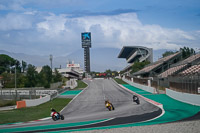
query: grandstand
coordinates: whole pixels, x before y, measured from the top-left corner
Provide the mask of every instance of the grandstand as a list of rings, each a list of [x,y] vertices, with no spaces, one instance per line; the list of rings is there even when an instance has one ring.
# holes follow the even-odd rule
[[[65,77],[71,79],[69,78],[81,79],[83,74],[83,70],[80,68],[80,64],[75,64],[73,60],[72,62],[69,61],[66,66],[66,68],[63,68],[57,69],[59,73],[63,75]]]
[[[144,68],[137,72],[133,74],[133,76],[148,77],[153,77],[159,75],[161,73],[162,73],[168,69],[169,69],[172,64],[177,63],[180,59],[181,61],[181,54],[182,53],[178,52],[177,53],[170,55],[166,57],[162,58],[155,62],[148,65]]]
[[[200,64],[196,65],[194,65],[192,66],[180,73],[180,75],[186,76],[193,75],[200,75]]]
[[[189,57],[184,60],[182,60],[181,52],[176,53],[160,59],[157,61],[148,65],[144,68],[137,72],[132,75],[133,80],[135,83],[142,84],[148,86],[150,86],[156,88],[157,92],[159,92],[161,87],[162,88],[169,88],[173,90],[188,93],[199,94],[198,92],[198,88],[200,85],[200,53],[198,54],[193,55]]]
[[[193,68],[197,70],[194,71],[198,72],[198,68],[197,66],[199,65],[195,65],[194,64],[198,63],[197,64],[200,62],[200,54],[195,54],[197,55],[193,55],[184,60],[172,65],[169,69],[157,76],[160,78],[166,78],[166,77],[180,73],[181,74],[186,75],[186,73],[190,72],[190,69],[188,70],[184,72],[180,72],[190,67],[192,68],[191,69],[192,71],[193,69]],[[192,65],[194,65],[194,66],[195,67],[191,67]],[[195,74],[195,73],[196,72],[192,73]]]
[[[134,63],[136,61],[142,62],[144,61],[148,61],[152,63],[153,61],[153,57],[152,48],[148,48],[140,46],[124,46],[121,50],[118,56],[118,58],[125,58],[127,62],[128,64],[129,62],[129,65],[125,67],[122,71],[124,71],[127,76],[127,74],[130,75],[131,67]]]

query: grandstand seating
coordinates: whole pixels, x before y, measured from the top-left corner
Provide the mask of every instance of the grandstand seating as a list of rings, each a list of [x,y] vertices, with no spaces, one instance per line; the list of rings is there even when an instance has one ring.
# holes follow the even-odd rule
[[[179,74],[186,76],[187,75],[191,75],[200,74],[200,64],[196,65],[194,65],[190,67]]]
[[[163,78],[168,77],[168,76],[173,74],[185,67],[187,64],[182,64],[184,65],[181,65],[170,68],[164,72],[159,75],[159,77]]]
[[[194,62],[200,60],[200,54],[197,54],[193,55],[178,63],[173,65],[173,67],[176,66],[185,64]]]
[[[163,63],[168,61],[179,54],[181,53],[179,52],[176,53],[171,55],[170,55],[166,57],[162,58],[155,62],[149,65],[137,72],[134,74],[143,73],[150,72],[151,71],[157,67],[158,67],[163,64]]]
[[[198,59],[200,59],[200,54],[195,54],[197,55],[193,55],[184,60],[183,63],[190,63]]]
[[[172,67],[167,70],[159,75],[159,77],[163,78],[167,77],[176,73],[182,69],[182,70],[185,69],[188,64],[193,62],[199,59],[200,59],[200,54],[195,54],[197,55],[193,55],[180,62],[173,65],[172,66]]]

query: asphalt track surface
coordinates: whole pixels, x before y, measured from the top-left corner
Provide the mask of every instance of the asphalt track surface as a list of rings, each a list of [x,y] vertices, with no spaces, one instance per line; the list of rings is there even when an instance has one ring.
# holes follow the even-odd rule
[[[15,128],[32,127],[61,124],[82,122],[87,121],[98,120],[102,120],[104,119],[107,120],[99,123],[95,123],[87,125],[83,125],[68,127],[53,128],[40,130],[32,130],[31,132],[42,132],[74,129],[85,128],[98,127],[114,125],[125,124],[138,122],[145,121],[154,118],[158,116],[163,112],[158,107],[151,104],[147,102],[140,98],[140,104],[138,105],[132,101],[132,94],[118,86],[112,79],[98,79],[91,81],[87,81],[88,87],[81,93],[70,103],[62,110],[61,114],[63,114],[66,119],[62,121],[60,120],[55,122],[52,119],[41,121],[31,123],[27,123],[10,125],[0,125],[0,129],[4,128]],[[105,107],[105,103],[104,105],[105,100],[108,100],[114,105],[115,109],[114,111],[108,111]],[[29,132],[31,131],[23,131],[25,132]],[[15,132],[15,130],[12,131]]]

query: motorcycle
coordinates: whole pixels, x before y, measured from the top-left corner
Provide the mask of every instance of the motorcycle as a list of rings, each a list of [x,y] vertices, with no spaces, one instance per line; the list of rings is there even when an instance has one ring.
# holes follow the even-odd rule
[[[137,102],[135,103],[140,104],[140,101],[138,97],[139,96],[133,95],[133,102]]]
[[[59,119],[64,120],[64,116],[59,113],[53,113],[52,115],[51,113],[52,118],[54,121],[59,120]]]
[[[108,110],[111,111],[115,109],[112,103],[107,102],[105,105]]]

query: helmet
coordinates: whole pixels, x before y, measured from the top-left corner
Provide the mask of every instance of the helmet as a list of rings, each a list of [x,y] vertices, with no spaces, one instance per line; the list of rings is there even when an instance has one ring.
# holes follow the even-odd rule
[[[51,111],[54,112],[56,110],[52,108],[51,107]]]

